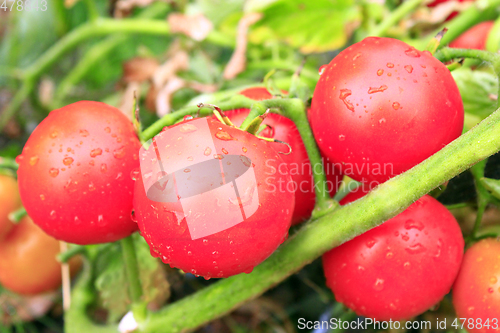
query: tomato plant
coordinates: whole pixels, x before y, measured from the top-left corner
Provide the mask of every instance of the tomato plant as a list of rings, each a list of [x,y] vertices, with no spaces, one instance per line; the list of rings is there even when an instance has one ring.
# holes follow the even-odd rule
[[[457,278],[453,287],[453,302],[458,318],[466,318],[464,325],[468,332],[473,333],[499,332],[500,326],[498,315],[500,311],[500,242],[492,238],[482,240],[470,247],[466,252]]]
[[[463,126],[463,105],[458,89],[448,69],[428,52],[421,52],[396,39],[370,37],[345,49],[327,65],[321,68],[322,73],[315,90],[309,117],[313,131],[319,147],[324,155],[337,164],[343,173],[357,180],[377,183],[382,182],[412,167],[442,148],[461,134]]]
[[[103,103],[82,101],[51,112],[32,133],[24,147],[22,155],[17,158],[19,163],[18,178],[21,199],[30,217],[46,232],[57,239],[78,244],[91,244],[115,241],[127,236],[137,230],[137,224],[131,221],[133,184],[130,174],[133,169],[139,166],[138,155],[140,144],[130,121],[117,109]]]
[[[286,184],[295,194],[295,207],[292,220],[292,224],[297,224],[310,217],[315,204],[315,196],[311,165],[304,145],[297,129],[293,122],[289,119],[279,114],[271,113],[266,118],[263,123],[266,127],[259,135],[269,138],[273,138],[287,143],[291,146],[292,152],[286,155],[280,155],[285,164],[281,167],[287,167],[290,173],[293,183]],[[274,98],[265,87],[260,87],[244,89],[239,93],[255,100],[261,100]],[[248,115],[250,111],[249,109],[237,109],[224,112],[236,126],[240,126]],[[333,167],[328,169],[327,176],[329,181],[328,185],[332,195],[334,195],[342,179],[341,174]],[[287,151],[282,143],[272,142],[268,144],[279,152]]]
[[[465,32],[456,39],[449,44],[450,47],[457,48],[476,49],[481,50],[485,50],[486,46],[486,42],[488,38],[489,33],[494,25],[494,21],[486,21],[481,23],[474,26]]]
[[[21,200],[19,194],[17,183],[15,179],[6,175],[0,174],[0,203],[1,201],[0,210],[0,241],[5,237],[12,228],[15,225],[9,220],[8,215],[12,212],[21,207]]]
[[[57,289],[61,284],[61,264],[55,259],[60,250],[58,241],[44,233],[30,218],[26,216],[14,227],[0,244],[0,281],[1,285],[10,290],[20,294],[31,295],[47,292]],[[76,273],[81,264],[80,258],[75,257],[70,262],[70,266],[72,273]]]
[[[403,212],[381,225],[326,253],[323,257],[323,265],[328,286],[332,289],[337,301],[343,303],[360,315],[381,320],[399,320],[408,319],[422,313],[440,301],[449,291],[458,272],[463,254],[464,242],[459,225],[451,213],[435,199],[429,196],[424,196]]]
[[[208,278],[229,276],[244,272],[250,273],[254,267],[265,259],[287,238],[294,207],[294,194],[285,185],[292,181],[287,169],[277,167],[284,161],[268,142],[259,139],[250,133],[228,126],[210,118],[203,118],[185,121],[170,127],[155,137],[154,147],[141,154],[141,176],[136,181],[134,200],[134,209],[141,233],[150,246],[152,255],[162,258],[164,262],[188,272]],[[148,168],[149,160],[156,162],[161,158],[156,154],[161,154],[162,168]],[[143,184],[151,179],[152,183],[147,192]],[[167,164],[173,172],[165,170]]]

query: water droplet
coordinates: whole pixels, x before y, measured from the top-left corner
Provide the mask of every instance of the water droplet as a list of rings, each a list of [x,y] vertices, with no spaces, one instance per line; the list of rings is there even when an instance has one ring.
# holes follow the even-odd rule
[[[71,157],[67,157],[63,159],[63,164],[67,166],[71,165],[74,161],[75,160]]]
[[[180,132],[187,133],[188,133],[192,132],[197,131],[198,128],[195,125],[191,124],[185,124],[180,127]],[[192,117],[191,118],[192,120]]]
[[[203,244],[206,244],[204,245],[208,244],[208,239],[203,239],[202,242],[203,240]]]
[[[375,289],[373,290],[379,291],[383,290],[384,286],[384,280],[379,278],[378,277],[375,283],[373,288]]]
[[[121,147],[113,151],[113,156],[118,159],[120,159],[124,157],[125,157],[126,152],[125,151],[125,147]]]
[[[379,123],[381,124],[386,122],[386,119],[385,118],[381,118],[380,120],[379,118]]]
[[[52,210],[49,215],[49,217],[52,221],[53,220],[56,218],[56,211],[54,210]]]
[[[193,161],[194,158],[192,156],[188,156],[190,157],[187,157],[188,162],[189,161]]]
[[[40,198],[43,202],[45,200],[45,196],[42,194],[40,194]]]
[[[345,135],[341,135],[343,134],[339,135],[339,141],[344,141],[345,139]]]
[[[402,235],[402,240],[404,241],[408,241],[409,240],[409,236],[407,234],[403,234],[405,235]]]
[[[103,173],[107,172],[107,165],[103,163],[102,165],[101,163],[101,172]]]
[[[51,168],[49,171],[49,175],[52,177],[56,177],[59,173],[59,169],[55,168]]]
[[[212,151],[210,147],[207,147],[204,152],[205,157],[206,156],[209,156],[210,155]]]
[[[412,47],[408,48],[410,49],[405,50],[405,54],[408,56],[416,58],[420,57],[420,55],[419,51]]]
[[[247,167],[250,167],[251,165],[251,161],[248,157],[241,155],[240,154],[240,159],[243,164]]]
[[[340,92],[339,98],[342,100],[345,105],[349,110],[355,112],[353,104],[347,100],[347,97],[351,95],[352,94],[351,90],[347,89],[341,89]]]
[[[252,272],[254,268],[252,267],[250,268],[249,268],[245,270],[244,269],[244,273],[248,274],[252,273]]]
[[[389,68],[394,68],[394,64],[392,63],[388,63],[385,65]]]
[[[368,94],[374,94],[372,93],[382,92],[388,89],[389,88],[385,85],[381,85],[381,86],[377,88],[378,87],[370,87],[368,91]]]
[[[98,225],[103,226],[106,224],[106,220],[105,222],[103,215],[98,215]]]
[[[222,152],[227,155],[228,153],[228,151],[224,148],[222,148]]]
[[[362,55],[361,53],[357,53],[353,58],[352,60],[354,61]]]
[[[400,103],[398,102],[394,102],[392,105],[393,109],[398,110],[400,107]]]
[[[397,308],[393,303],[390,303],[389,308],[394,311],[398,309]]]
[[[366,242],[366,246],[369,248],[371,248],[375,245],[377,241],[373,239],[371,240],[370,240]]]
[[[192,252],[191,251],[187,251],[187,255],[190,256],[192,255]]]
[[[77,226],[78,225],[82,222],[81,221],[78,217],[79,216],[75,216],[74,218],[74,222]]]
[[[442,240],[440,239],[438,239],[436,246],[437,244],[437,250],[435,255],[433,256],[437,258],[440,256],[442,247]]]
[[[404,268],[408,270],[408,268],[409,270],[411,265],[410,262],[405,262],[403,265]]]
[[[50,136],[52,138],[56,138],[58,136],[58,132],[56,131],[55,131],[51,133]]]
[[[20,164],[24,158],[22,155],[17,155],[19,156],[16,156],[15,160],[17,164]]]
[[[29,164],[32,166],[36,165],[39,160],[39,158],[36,154],[35,156],[31,157],[29,161]]]
[[[187,168],[183,170],[185,171],[183,172],[188,173],[192,171],[188,168]]]
[[[426,249],[422,244],[418,243],[414,244],[413,244],[407,247],[405,250],[411,254],[418,254],[422,253],[426,251]]]
[[[134,180],[134,181],[138,179],[140,175],[140,170],[138,169],[133,169],[130,174],[131,179]]]
[[[377,72],[378,77],[379,76],[382,76],[384,72],[384,70],[383,69],[379,69]]]
[[[323,65],[320,67],[318,72],[320,76],[323,74],[326,69],[327,65]]]
[[[107,133],[110,133],[111,131],[112,130],[108,127],[107,127],[103,130]]]
[[[247,148],[246,147],[242,147],[242,150],[245,154],[247,152]]]
[[[216,159],[220,159],[219,160],[223,159],[223,155],[219,154],[216,154],[212,156]]]
[[[391,259],[393,257],[393,253],[392,252],[388,252],[386,255],[386,258]]]
[[[410,65],[406,65],[405,67],[404,65],[405,70],[409,73],[412,73],[413,69],[414,68]]]
[[[498,280],[497,279],[496,277],[492,277],[490,280],[491,285],[492,284],[496,284]]]
[[[488,292],[491,293],[495,292],[494,291],[494,289],[490,287],[489,289],[488,287]]]
[[[476,309],[472,306],[467,309],[469,311],[467,312],[472,312]]]
[[[420,231],[421,231],[424,229],[424,225],[419,221],[415,221],[411,219],[407,219],[409,220],[405,221],[405,226],[404,224],[405,229],[409,230],[412,229],[416,229]]]
[[[91,149],[90,156],[93,158],[102,154],[102,150],[101,148],[97,148],[92,150]]]
[[[84,137],[87,137],[89,134],[90,133],[86,130],[80,130],[80,135]]]
[[[228,132],[220,130],[214,135],[219,139],[225,141],[233,140],[233,138]]]
[[[366,269],[362,266],[360,265],[359,264],[357,269],[360,271],[364,271]]]
[[[89,191],[94,191],[96,189],[95,185],[91,182],[89,184]]]

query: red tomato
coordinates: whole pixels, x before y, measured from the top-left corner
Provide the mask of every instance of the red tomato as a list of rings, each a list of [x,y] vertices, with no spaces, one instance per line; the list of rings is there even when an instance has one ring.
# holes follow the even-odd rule
[[[436,0],[427,5],[429,7],[435,7],[441,4],[450,1],[448,0]],[[456,11],[454,11],[447,17],[445,21],[448,21],[455,17],[460,13]],[[462,2],[466,2],[475,1],[473,0],[452,0],[455,1]]]
[[[9,219],[8,216],[10,213],[18,209],[22,206],[18,188],[16,180],[14,178],[1,174],[0,175],[0,241],[7,235],[14,225]]]
[[[328,286],[333,292],[337,300],[343,303],[360,315],[381,320],[400,320],[407,319],[422,313],[440,301],[449,291],[458,272],[463,254],[464,242],[458,223],[450,212],[436,200],[429,196],[424,196],[403,212],[379,226],[328,252],[323,257],[323,265]]]
[[[59,252],[59,242],[53,238],[47,235],[26,216],[6,237],[0,244],[0,284],[4,287],[19,294],[32,295],[50,291],[58,288],[61,284],[61,264],[56,260],[56,256]],[[81,265],[81,260],[77,257],[70,260],[70,266],[72,273],[76,273]]]
[[[466,251],[460,271],[453,287],[453,302],[458,318],[467,318],[464,327],[469,333],[479,333],[500,332],[500,241],[493,239],[485,239],[473,245]]]
[[[486,50],[486,43],[489,33],[494,25],[494,21],[487,21],[478,24],[474,26],[465,32],[456,39],[449,44],[450,47],[455,48],[462,48],[471,49]]]
[[[311,166],[306,150],[299,133],[293,121],[283,116],[271,113],[266,118],[263,124],[270,126],[259,134],[264,137],[273,138],[288,143],[292,148],[292,153],[288,155],[280,154],[284,164],[282,167],[287,167],[292,178],[292,182],[286,185],[295,193],[295,207],[292,220],[292,225],[300,223],[310,217],[315,205],[315,199],[314,184]],[[273,97],[266,88],[261,87],[244,89],[240,94],[256,100],[271,99]],[[342,179],[339,171],[336,168],[330,167],[327,174],[329,183],[327,184],[331,194],[334,195]],[[250,111],[249,109],[238,109],[224,112],[236,126],[240,126],[248,115]],[[269,143],[277,152],[287,152],[288,148],[282,144],[278,143]]]
[[[462,101],[457,87],[448,69],[428,52],[421,52],[396,39],[370,37],[344,50],[328,65],[321,68],[322,74],[314,92],[310,114],[310,120],[314,135],[323,154],[339,166],[343,173],[359,181],[374,182],[373,186],[407,170],[436,152],[460,135],[462,131],[464,114]]]
[[[116,241],[129,235],[137,230],[137,225],[131,220],[133,184],[130,174],[133,169],[139,166],[138,156],[140,144],[131,123],[118,109],[99,102],[81,101],[51,112],[32,133],[25,146],[22,155],[17,159],[19,163],[18,178],[21,199],[28,213],[37,225],[50,235],[60,240],[78,244],[92,244]]]
[[[141,233],[150,246],[152,255],[161,258],[165,262],[184,271],[207,278],[216,277],[226,277],[251,270],[270,255],[287,237],[294,207],[294,194],[282,185],[292,181],[287,170],[278,171],[276,166],[283,162],[268,142],[259,139],[245,131],[230,127],[210,118],[200,118],[179,123],[156,136],[154,146],[141,154],[141,176],[135,183],[134,208]],[[149,160],[159,164],[159,160],[164,161],[161,167],[148,167]]]

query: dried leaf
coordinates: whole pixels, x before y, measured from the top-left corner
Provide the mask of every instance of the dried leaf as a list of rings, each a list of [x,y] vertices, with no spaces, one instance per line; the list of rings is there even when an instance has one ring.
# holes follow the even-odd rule
[[[201,13],[194,15],[186,15],[179,13],[173,13],[168,16],[168,21],[172,33],[181,33],[197,41],[201,41],[205,39],[212,30],[213,26],[212,22],[208,19]]]
[[[164,63],[157,69],[152,78],[154,86],[158,89],[164,86],[169,79],[174,76],[178,71],[187,70],[189,67],[189,58],[188,54],[184,51],[181,50],[176,52]]]
[[[151,78],[160,65],[158,61],[153,58],[140,57],[136,57],[129,60],[123,64],[123,80],[126,82],[142,82],[147,80]]]
[[[45,106],[49,106],[52,102],[55,88],[55,85],[53,81],[47,78],[43,78],[40,83],[38,91],[39,97],[41,104]]]
[[[249,13],[244,16],[238,23],[238,27],[235,52],[234,50],[230,60],[224,70],[223,77],[226,79],[233,79],[246,68],[246,52],[248,40],[248,28],[262,18],[262,14],[258,13]]]

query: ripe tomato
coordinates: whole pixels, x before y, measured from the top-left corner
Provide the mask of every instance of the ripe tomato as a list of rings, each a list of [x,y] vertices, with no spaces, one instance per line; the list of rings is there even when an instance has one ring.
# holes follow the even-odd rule
[[[0,241],[4,238],[14,225],[8,218],[8,215],[21,207],[21,200],[19,196],[19,192],[16,180],[14,178],[1,174],[0,175]]]
[[[429,7],[435,7],[441,4],[450,1],[448,0],[436,0],[426,5]],[[460,13],[456,11],[454,11],[447,17],[445,21],[448,21],[455,17]],[[454,0],[460,2],[470,2],[475,0]]]
[[[465,32],[456,39],[449,44],[450,47],[455,48],[461,48],[472,49],[485,50],[486,46],[486,42],[489,34],[494,24],[494,21],[485,21],[474,26]]]
[[[333,292],[337,300],[352,309],[359,315],[374,318],[378,320],[397,320],[408,319],[422,313],[441,300],[450,289],[458,272],[463,254],[464,242],[458,223],[450,212],[436,200],[429,196],[424,196],[403,212],[379,226],[328,252],[323,257],[323,265],[328,286]]]
[[[295,207],[292,220],[292,225],[297,224],[310,217],[315,205],[315,199],[314,184],[311,166],[306,150],[299,133],[293,121],[281,115],[270,113],[262,123],[269,126],[259,134],[262,136],[272,138],[288,143],[292,148],[292,153],[288,155],[280,155],[285,165],[289,170],[292,180],[291,184],[286,184],[295,194]],[[244,89],[239,93],[255,100],[271,99],[273,97],[266,88],[262,87]],[[236,109],[224,112],[236,126],[240,126],[248,115],[250,111],[249,109]],[[331,194],[334,195],[342,179],[339,171],[332,167],[328,169],[328,184]],[[277,152],[287,152],[287,147],[279,143],[269,143]]]
[[[428,52],[421,52],[396,39],[370,37],[344,50],[327,65],[321,68],[322,74],[314,92],[310,114],[310,120],[314,135],[323,154],[339,166],[342,172],[356,180],[379,183],[405,171],[432,155],[461,134],[463,126],[463,104],[457,87],[448,69]]]
[[[294,207],[294,194],[282,185],[292,181],[286,168],[277,169],[278,163],[283,163],[280,156],[269,143],[239,129],[230,127],[210,118],[200,118],[182,122],[173,126],[156,136],[151,148],[141,153],[141,176],[136,182],[134,197],[134,209],[141,233],[150,246],[152,255],[161,258],[165,262],[184,271],[207,278],[216,277],[226,277],[243,272],[249,273],[254,267],[268,257],[287,237]],[[149,161],[160,164],[161,159],[162,167],[151,166]]]
[[[81,101],[51,112],[32,133],[25,146],[22,155],[17,159],[19,164],[18,177],[19,187],[22,201],[28,213],[37,225],[50,235],[60,240],[78,244],[92,244],[116,241],[131,234],[137,230],[137,226],[131,219],[133,187],[133,182],[130,176],[131,171],[139,166],[138,155],[140,144],[131,123],[118,109],[99,102]]]
[[[468,318],[463,327],[470,333],[477,333],[500,332],[500,241],[493,239],[484,239],[470,247],[466,252],[457,278],[453,287],[453,302],[458,318]]]
[[[56,260],[56,256],[59,252],[59,242],[46,234],[38,227],[34,224],[30,218],[26,216],[13,229],[0,244],[0,284],[4,287],[19,294],[32,295],[50,291],[58,288],[61,284],[61,264]],[[77,257],[70,259],[70,266],[72,273],[76,273],[81,265],[80,259]]]

